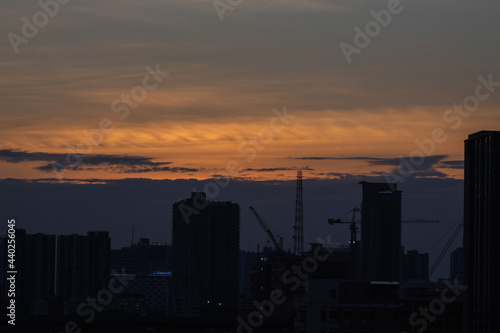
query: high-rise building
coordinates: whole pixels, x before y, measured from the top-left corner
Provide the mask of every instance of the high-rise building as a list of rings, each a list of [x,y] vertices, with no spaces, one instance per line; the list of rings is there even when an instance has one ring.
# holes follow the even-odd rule
[[[202,313],[220,313],[235,312],[237,308],[238,292],[238,270],[240,209],[238,204],[230,202],[209,202],[203,192],[193,192],[190,198],[179,201],[173,204],[172,232],[173,254],[173,278],[180,282],[181,286],[188,291],[193,291],[199,295]]]
[[[111,242],[107,232],[90,231],[86,236],[76,235],[64,235],[58,236],[57,267],[58,265],[57,284],[57,295],[66,298],[85,298],[89,296],[94,296],[102,289],[106,288],[109,280],[110,268],[110,246]]]
[[[88,296],[95,297],[100,290],[106,288],[109,280],[110,239],[107,232],[90,232],[85,236],[74,235],[60,236],[41,234],[27,234],[24,229],[16,229],[15,234],[16,253],[15,260],[17,274],[16,279],[16,307],[20,314],[44,315],[60,313],[62,306],[60,300],[66,301],[71,300],[76,303],[67,306],[67,310],[74,312],[79,302]],[[3,273],[0,282],[0,291],[3,296],[0,301],[5,300],[6,292],[7,252],[7,235],[0,235],[0,269]]]
[[[28,313],[32,309],[34,300],[42,298],[46,299],[54,296],[55,284],[55,261],[56,235],[34,234],[27,234],[24,229],[16,229],[15,236],[16,234],[15,242],[16,249],[15,262],[17,274],[16,279],[16,302],[20,313]],[[2,274],[6,274],[7,270],[7,237],[3,234],[0,240],[0,257],[2,261],[0,268],[2,268]],[[6,297],[6,276],[3,275],[0,283],[3,296]]]
[[[497,261],[500,251],[500,211],[499,207],[500,199],[500,131],[482,131],[470,135],[465,142],[465,178],[464,229],[464,260],[465,264],[464,281],[467,286],[465,302],[465,332],[471,333],[482,332],[500,332],[500,321],[497,316],[500,312],[500,267]]]
[[[403,257],[401,277],[401,281],[404,282],[411,280],[427,280],[429,277],[429,253],[420,253],[416,250],[411,250],[404,254]]]
[[[397,190],[397,184],[383,183],[372,183],[361,181],[363,195],[361,213],[362,213],[361,226],[361,239],[362,279],[373,281],[394,281],[399,282],[400,277],[401,245],[401,214],[402,192]]]

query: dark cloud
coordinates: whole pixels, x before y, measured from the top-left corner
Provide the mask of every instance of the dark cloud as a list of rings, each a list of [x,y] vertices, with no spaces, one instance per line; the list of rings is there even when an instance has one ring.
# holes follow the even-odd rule
[[[102,168],[106,171],[116,173],[137,173],[160,172],[184,173],[191,173],[200,171],[200,169],[194,168],[177,167],[159,166],[143,167],[145,166],[115,166],[111,167]]]
[[[302,157],[292,158],[290,159],[309,160],[362,160],[366,161],[371,165],[379,165],[396,166],[400,165],[402,160],[408,161],[411,159],[407,157],[395,158],[366,157],[365,156],[359,157],[339,157],[317,156],[312,157]],[[437,163],[438,163],[448,156],[446,155],[431,155],[423,158],[423,161],[419,167],[424,169]]]
[[[12,163],[35,162],[50,162],[47,164],[36,167],[33,169],[44,172],[49,172],[60,171],[63,169],[67,169],[93,171],[105,171],[115,173],[137,173],[160,172],[187,173],[201,171],[197,168],[174,167],[168,166],[173,162],[153,162],[151,157],[120,155],[91,154],[87,155],[78,155],[82,160],[77,166],[71,167],[67,165],[66,159],[68,155],[66,154],[35,152],[29,152],[20,150],[4,149],[0,151],[0,161]],[[74,155],[70,161],[75,162]],[[59,167],[53,164],[59,162]]]
[[[405,157],[370,161],[369,165],[385,165],[394,167],[392,172],[396,174],[405,174],[410,171],[409,177],[418,178],[449,178],[446,174],[436,170],[436,167],[440,167],[443,160],[449,156],[445,155],[432,155],[427,157],[417,158]]]
[[[308,160],[371,160],[386,160],[382,158],[368,157],[329,157],[317,156],[315,157],[301,157],[291,158],[289,159]]]
[[[445,174],[441,172],[434,169],[430,169],[432,170],[424,171],[418,171],[414,172],[412,176],[416,178],[447,178],[449,177]]]
[[[409,177],[420,178],[447,178],[448,176],[441,172],[436,170],[436,168],[440,168],[459,169],[463,168],[463,161],[442,161],[448,157],[447,155],[433,155],[420,158],[401,157],[397,158],[360,157],[322,157],[318,156],[314,157],[302,157],[294,158],[292,159],[313,160],[362,160],[373,166],[391,166],[393,173],[400,174],[400,169],[406,172],[410,171]],[[353,175],[345,173],[330,172],[325,174],[334,177],[346,178],[353,177],[362,177],[367,175]],[[370,175],[383,175],[386,173],[373,171]]]
[[[460,170],[464,169],[464,161],[462,160],[455,160],[453,161],[442,161],[440,166],[441,168],[456,169]]]
[[[269,172],[282,171],[286,171],[303,170],[311,171],[315,170],[309,167],[297,168],[299,167],[280,167],[278,168],[247,168],[242,170],[241,172],[247,172],[251,171],[256,172]]]
[[[18,150],[8,149],[2,149],[0,152],[0,161],[3,161],[13,163],[27,162],[36,161],[57,161],[62,160],[67,156],[64,154],[58,154],[38,152],[30,152]]]
[[[447,155],[432,155],[430,156],[426,156],[421,158],[419,157],[414,158],[408,157],[393,158],[381,159],[381,158],[370,160],[368,163],[371,165],[377,165],[398,166],[404,164],[409,164],[413,166],[417,170],[426,170],[440,163],[444,159],[448,157]]]
[[[154,166],[170,164],[173,162],[152,162],[152,158],[148,157],[121,155],[115,155],[93,154],[84,155],[78,156],[82,157],[82,164],[91,165],[102,165],[106,164],[113,165],[111,164],[122,165],[145,165]],[[0,150],[0,161],[3,161],[12,163],[29,162],[36,161],[57,162],[66,161],[66,159],[69,154],[34,152],[10,149]]]
[[[351,178],[355,177],[354,175],[347,173],[345,173],[329,172],[325,174],[328,176],[330,176],[344,178],[350,177]]]

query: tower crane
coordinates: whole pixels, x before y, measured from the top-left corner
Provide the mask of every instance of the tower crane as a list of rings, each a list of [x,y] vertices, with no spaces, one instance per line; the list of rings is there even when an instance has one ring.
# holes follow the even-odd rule
[[[280,237],[278,241],[268,226],[263,219],[251,205],[249,208],[254,214],[259,223],[262,227],[273,244],[277,252],[279,253],[283,252],[283,237]]]
[[[337,219],[328,219],[328,223],[332,225],[335,223],[349,223],[350,225],[351,238],[350,242],[351,262],[351,269],[352,279],[357,279],[357,235],[358,229],[356,225],[359,221],[356,221],[356,212],[361,212],[360,208],[354,207],[354,208],[344,215],[344,216],[351,212],[352,212],[352,216],[351,221],[343,221],[341,218]]]
[[[349,211],[345,214],[342,217],[352,212],[352,217],[350,221],[345,220],[341,218],[335,219],[328,219],[328,223],[331,225],[336,224],[350,224],[350,241],[351,257],[352,273],[353,279],[357,279],[357,246],[358,248],[357,235],[358,229],[356,224],[361,222],[358,220],[356,220],[356,213],[361,211],[361,209],[355,207]],[[400,223],[439,223],[439,220],[413,219],[402,219]]]

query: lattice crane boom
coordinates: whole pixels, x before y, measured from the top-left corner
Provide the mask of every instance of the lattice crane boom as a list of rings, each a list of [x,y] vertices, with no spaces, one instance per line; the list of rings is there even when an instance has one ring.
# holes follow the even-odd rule
[[[283,251],[283,247],[282,238],[281,238],[279,243],[276,239],[276,238],[268,226],[263,219],[251,205],[249,208],[254,214],[257,220],[262,227],[278,252],[282,252]]]

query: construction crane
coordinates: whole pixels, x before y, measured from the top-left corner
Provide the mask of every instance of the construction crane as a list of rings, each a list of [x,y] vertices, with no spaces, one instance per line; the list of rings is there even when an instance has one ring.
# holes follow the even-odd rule
[[[350,221],[347,221],[340,218],[336,219],[328,219],[328,223],[331,225],[336,224],[350,224],[351,238],[350,244],[354,244],[357,242],[356,238],[356,234],[358,230],[355,224],[361,222],[358,220],[356,220],[356,212],[361,212],[360,208],[355,207],[342,216],[348,215],[346,214],[352,213],[352,217]],[[404,223],[439,223],[439,220],[413,219],[402,219],[401,222]]]
[[[429,279],[435,271],[438,266],[445,255],[455,240],[458,235],[464,224],[464,219],[462,218],[461,222],[460,222],[450,238],[434,263],[431,268],[429,272]]]
[[[334,219],[328,219],[328,223],[331,225],[336,224],[350,223],[351,238],[350,245],[356,244],[356,234],[358,229],[355,224],[361,222],[356,220],[356,212],[361,212],[360,208],[354,207],[354,208],[345,214],[342,216],[344,216],[352,212],[352,216],[351,221],[347,221],[340,219],[342,218]]]
[[[328,223],[332,225],[335,223],[349,223],[350,225],[351,238],[350,242],[351,262],[351,269],[352,279],[357,279],[357,235],[358,229],[356,225],[359,221],[356,221],[356,212],[361,212],[360,208],[354,207],[354,208],[344,215],[344,216],[351,212],[352,212],[352,216],[351,221],[343,221],[339,218],[340,219],[328,219]]]
[[[294,233],[293,240],[294,238],[294,252],[297,256],[303,253],[303,204],[302,181],[302,172],[300,169],[297,173],[296,198],[295,214]]]
[[[344,220],[342,218],[334,219],[328,219],[328,223],[331,225],[336,224],[350,224],[350,241],[351,257],[352,275],[353,279],[357,279],[357,246],[358,248],[357,235],[358,229],[355,223],[360,223],[360,221],[356,219],[356,213],[361,211],[361,209],[355,207],[342,216],[342,217],[352,212],[352,217],[350,221]],[[402,219],[401,222],[404,223],[439,223],[439,220],[412,219]]]
[[[275,248],[278,253],[284,252],[283,251],[283,237],[279,237],[279,242],[263,219],[256,211],[253,207],[254,206],[250,206],[249,208],[254,214],[259,223],[262,227],[271,241]]]

